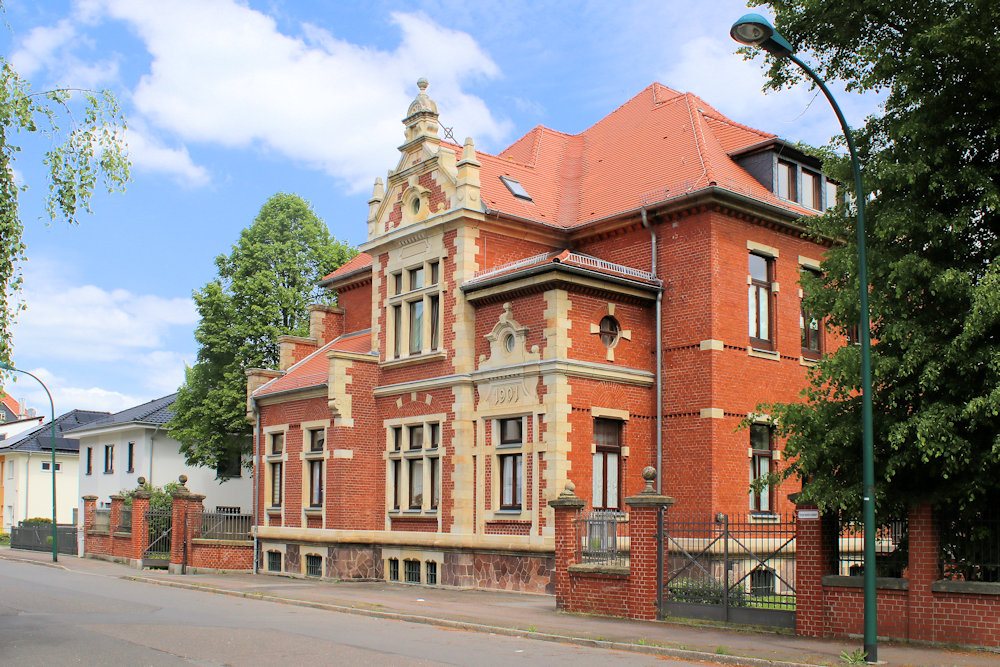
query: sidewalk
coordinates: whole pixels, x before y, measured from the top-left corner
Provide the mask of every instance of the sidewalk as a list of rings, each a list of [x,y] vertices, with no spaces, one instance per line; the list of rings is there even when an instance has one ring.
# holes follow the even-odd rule
[[[556,610],[553,596],[434,588],[399,584],[316,581],[266,575],[228,574],[173,575],[157,570],[136,570],[120,564],[61,555],[58,564],[51,563],[51,554],[0,548],[0,558],[60,567],[73,571],[226,594],[329,609],[334,611],[377,616],[467,630],[532,637],[545,640],[601,646],[665,656],[727,664],[784,664],[843,665],[841,651],[853,652],[860,646],[861,640],[817,640],[766,631],[662,622],[645,622],[562,613]],[[879,647],[879,659],[891,665],[942,665],[983,666],[1000,664],[1000,654],[909,645],[881,641]]]

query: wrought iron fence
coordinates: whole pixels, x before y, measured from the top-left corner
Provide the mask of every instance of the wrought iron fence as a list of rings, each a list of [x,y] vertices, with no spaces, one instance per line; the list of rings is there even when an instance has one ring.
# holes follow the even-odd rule
[[[233,540],[251,540],[250,532],[253,518],[251,514],[233,514],[226,512],[202,513],[201,537],[208,539]]]
[[[891,520],[877,527],[875,540],[876,552],[876,577],[900,577],[908,564],[908,520],[903,518]],[[840,522],[835,542],[837,571],[832,573],[847,576],[859,576],[864,574],[864,524],[859,521]]]
[[[793,627],[796,604],[795,583],[795,545],[796,529],[794,517],[774,514],[754,514],[733,518],[721,513],[713,517],[702,514],[687,514],[670,510],[664,522],[662,610],[668,614],[698,618]]]
[[[628,518],[623,512],[612,510],[593,510],[585,518],[577,520],[577,543],[579,547],[578,562],[587,564],[627,566],[629,562],[629,553],[630,543]]]
[[[987,510],[958,512],[944,511],[938,513],[938,522],[941,560],[944,578],[971,581],[1000,582],[1000,514],[995,507]]]
[[[106,531],[110,531],[110,509],[96,509],[95,511],[93,529],[97,530]]]
[[[118,525],[115,532],[132,533],[132,508],[130,507],[123,506],[120,512]]]

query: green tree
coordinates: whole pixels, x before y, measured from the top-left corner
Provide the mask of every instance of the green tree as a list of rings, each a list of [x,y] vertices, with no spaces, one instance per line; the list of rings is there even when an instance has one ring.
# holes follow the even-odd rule
[[[856,136],[869,200],[867,224],[872,325],[877,507],[883,518],[917,500],[958,507],[994,505],[1000,497],[1000,227],[1000,98],[996,87],[1000,77],[1000,4],[992,0],[928,0],[903,6],[878,0],[827,2],[820,0],[773,0],[776,27],[824,78],[845,80],[850,90],[887,92],[882,112],[868,119]],[[861,507],[860,348],[851,344],[826,357],[813,371],[802,404],[766,406],[786,440],[791,466],[785,474],[799,474],[807,483],[804,493],[824,507],[857,517]],[[822,280],[806,283],[807,309],[824,315],[830,327],[845,333],[858,319],[857,251],[853,216],[840,209],[805,222],[814,234],[842,240],[827,253]],[[768,87],[779,89],[798,77],[787,63],[771,60]],[[827,149],[828,167],[845,184],[852,183],[844,160]]]
[[[193,294],[201,319],[194,335],[199,346],[196,364],[188,370],[174,407],[175,413],[168,426],[190,463],[220,469],[239,455],[249,455],[251,427],[246,418],[246,370],[255,367],[266,368],[278,365],[278,335],[309,335],[308,304],[330,302],[334,296],[318,286],[318,281],[355,255],[357,251],[331,237],[325,223],[315,215],[308,203],[296,195],[277,193],[265,203],[251,226],[243,230],[230,254],[216,257],[218,277]]]
[[[107,91],[99,93],[64,88],[34,93],[28,82],[19,76],[7,60],[0,56],[0,361],[9,363],[11,351],[11,325],[24,304],[18,297],[22,280],[19,264],[27,257],[18,197],[29,186],[17,182],[15,176],[22,147],[20,138],[33,135],[49,148],[41,155],[49,183],[44,209],[51,220],[61,219],[75,224],[80,212],[90,212],[89,201],[100,179],[109,192],[122,190],[129,177],[129,164],[124,138],[125,122],[116,99]]]

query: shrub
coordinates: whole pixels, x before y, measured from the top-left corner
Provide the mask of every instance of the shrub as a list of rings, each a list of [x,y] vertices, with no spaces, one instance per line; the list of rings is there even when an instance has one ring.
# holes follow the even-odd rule
[[[668,584],[670,601],[722,605],[724,600],[724,584],[714,579],[676,579]],[[749,604],[744,590],[739,587],[730,587],[728,601],[730,607],[745,607]]]
[[[0,545],[10,545],[10,534],[0,531]]]
[[[39,517],[35,517],[26,519],[21,522],[21,526],[28,527],[49,524],[49,526],[52,522],[51,518]]]

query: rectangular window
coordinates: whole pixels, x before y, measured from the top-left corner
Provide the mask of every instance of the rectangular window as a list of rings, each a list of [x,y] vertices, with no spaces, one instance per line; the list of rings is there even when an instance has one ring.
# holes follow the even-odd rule
[[[619,495],[620,477],[621,438],[622,422],[617,420],[598,418],[594,422],[594,439],[596,450],[593,456],[593,491],[592,504],[595,509],[620,509]]]
[[[105,445],[104,470],[104,474],[113,474],[114,445]]]
[[[271,446],[270,453],[273,455],[279,455],[283,453],[284,437],[284,433],[276,433],[271,435]]]
[[[409,440],[409,449],[412,450],[420,449],[423,447],[424,435],[424,426],[422,425],[412,426],[408,428]]]
[[[393,293],[396,295],[402,294],[403,290],[402,273],[400,272],[392,275],[393,285]]]
[[[388,564],[389,568],[388,579],[391,581],[399,581],[399,560],[394,558],[388,560]]]
[[[135,442],[128,442],[127,463],[128,465],[127,470],[128,473],[134,473],[134,456]]]
[[[779,161],[777,168],[778,173],[777,184],[777,195],[784,199],[792,201],[798,201],[797,188],[796,189],[797,179],[797,168],[794,163]]]
[[[822,186],[822,179],[820,174],[803,169],[802,172],[802,203],[807,206],[815,210],[822,210],[822,197],[823,193]]]
[[[87,447],[86,462],[86,475],[93,475],[93,447]]]
[[[847,328],[846,336],[848,344],[859,345],[861,344],[860,328],[860,324],[854,324]]]
[[[433,262],[429,264],[429,285],[437,285],[439,281],[439,262]]]
[[[311,577],[322,577],[322,557],[314,554],[306,554],[306,576]]]
[[[427,425],[429,434],[429,443],[428,447],[431,449],[437,449],[440,443],[440,423],[431,423]]]
[[[409,303],[409,354],[417,354],[422,351],[423,343],[423,315],[424,305],[422,300]]]
[[[837,190],[838,190],[837,184],[827,180],[825,183],[825,207],[828,208],[835,206],[839,203],[838,200]]]
[[[429,458],[430,486],[430,508],[435,510],[438,508],[440,500],[440,483],[439,479],[440,471],[440,458]]]
[[[323,461],[320,459],[308,461],[309,468],[310,488],[310,507],[315,508],[320,508],[323,504]]]
[[[427,561],[425,565],[425,583],[428,585],[437,585],[437,563],[433,561]]]
[[[393,451],[401,451],[402,435],[402,427],[393,427],[392,430],[393,447]]]
[[[43,461],[41,464],[41,469],[44,471],[51,471],[51,461]],[[55,472],[61,472],[61,462],[56,462],[55,467]]]
[[[800,326],[802,357],[809,359],[818,359],[821,353],[820,344],[820,329],[819,320],[810,312],[806,308],[804,298],[800,310]],[[803,270],[801,275],[810,277],[816,280],[820,278],[819,273],[811,270]],[[803,280],[803,295],[806,296],[806,284]]]
[[[430,321],[430,350],[436,350],[439,348],[440,328],[440,298],[436,295],[429,297]]]
[[[764,476],[772,471],[773,447],[773,436],[771,428],[764,424],[752,424],[750,428],[751,466],[750,477],[752,481]],[[771,512],[772,506],[771,487],[765,486],[758,490],[751,489],[750,498],[750,511]]]
[[[772,349],[772,324],[771,301],[773,266],[773,260],[757,254],[749,254],[749,271],[750,279],[748,305],[749,325],[749,334],[752,345],[762,347],[766,349]]]
[[[412,290],[420,289],[424,287],[424,267],[418,267],[409,271],[409,289]]]
[[[520,445],[522,442],[522,426],[523,420],[520,418],[514,418],[512,419],[503,419],[499,421],[500,429],[500,445]]]
[[[402,466],[401,460],[392,460],[393,482],[393,509],[398,511],[400,509],[400,505],[402,482],[401,474]]]
[[[423,498],[423,458],[411,459],[407,460],[409,477],[409,508],[412,510],[418,510],[422,508]]]
[[[282,554],[278,551],[268,551],[267,569],[271,572],[280,572],[282,568],[281,567]]]
[[[282,461],[270,462],[271,490],[271,507],[280,507],[282,503],[282,484],[283,480],[282,471]]]
[[[401,356],[402,326],[402,308],[400,304],[392,306],[394,333],[394,339],[393,343],[394,357],[398,358]]]
[[[516,454],[504,454],[499,456],[501,483],[501,509],[510,510],[522,510],[522,488],[523,482],[522,478],[523,460],[521,452]]]
[[[420,561],[412,560],[404,560],[404,575],[406,583],[420,583]]]
[[[321,452],[324,450],[325,442],[325,430],[323,429],[309,430],[309,448],[310,452]]]

